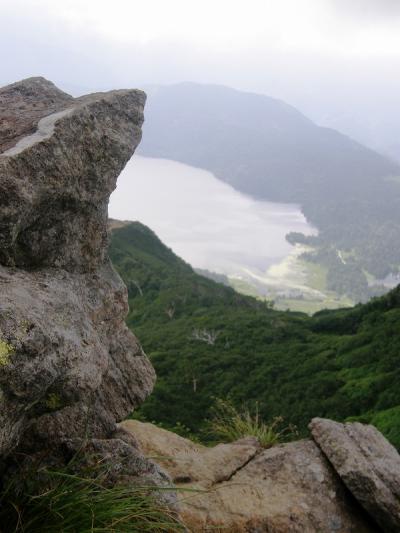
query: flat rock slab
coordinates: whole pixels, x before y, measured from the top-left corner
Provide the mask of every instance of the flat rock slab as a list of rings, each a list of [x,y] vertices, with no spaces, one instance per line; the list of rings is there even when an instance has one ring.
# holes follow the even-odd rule
[[[159,464],[170,476],[179,489],[177,494],[181,518],[191,532],[213,531],[267,533],[377,533],[377,529],[368,516],[352,497],[317,445],[311,439],[276,446],[264,451],[254,438],[248,438],[229,444],[222,444],[209,448],[190,441],[158,427],[130,419],[118,425],[133,436],[143,454]]]
[[[126,431],[134,437],[143,453],[147,456],[154,457],[169,473],[174,483],[179,484],[195,483],[198,488],[208,489],[218,483],[228,480],[260,451],[260,446],[256,439],[244,439],[232,444],[219,444],[213,447],[207,447],[189,440],[149,423],[145,423],[135,420],[126,420],[119,424],[119,427]]]
[[[400,529],[400,456],[396,450],[374,426],[357,423],[350,423],[342,424],[329,420],[316,418],[311,421],[310,427],[313,437],[350,491],[377,523],[387,532],[399,533]]]

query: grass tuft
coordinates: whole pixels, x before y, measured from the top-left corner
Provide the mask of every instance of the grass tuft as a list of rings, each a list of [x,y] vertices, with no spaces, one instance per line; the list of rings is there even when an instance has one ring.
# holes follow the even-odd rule
[[[269,448],[282,441],[286,437],[295,432],[294,427],[288,427],[282,428],[283,418],[279,417],[274,418],[270,424],[263,422],[259,414],[257,403],[253,415],[248,408],[243,408],[240,412],[229,400],[216,399],[216,404],[213,410],[213,415],[208,425],[209,433],[213,437],[224,441],[231,442],[250,436],[256,437],[263,448]]]
[[[142,487],[122,485],[106,487],[103,472],[96,472],[95,476],[88,478],[69,473],[68,468],[64,471],[51,471],[42,469],[34,475],[24,480],[23,486],[12,481],[0,494],[0,532],[5,533],[125,533],[152,532],[156,533],[182,531],[184,528],[169,509],[156,499],[146,487]],[[151,491],[163,490],[152,486]]]

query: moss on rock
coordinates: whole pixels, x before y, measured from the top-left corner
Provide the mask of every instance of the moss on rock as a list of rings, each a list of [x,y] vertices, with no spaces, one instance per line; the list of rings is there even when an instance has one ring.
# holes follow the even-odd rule
[[[15,351],[14,347],[12,345],[1,339],[0,340],[0,367],[8,365],[10,361],[10,357]]]

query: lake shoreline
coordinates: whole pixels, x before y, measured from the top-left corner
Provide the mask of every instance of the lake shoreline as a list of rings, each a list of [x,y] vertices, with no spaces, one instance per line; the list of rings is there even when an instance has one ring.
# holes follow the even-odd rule
[[[322,287],[317,288],[310,285],[308,271],[301,258],[307,247],[298,244],[294,245],[287,241],[286,236],[293,231],[313,236],[318,231],[307,222],[298,205],[278,203],[258,200],[244,194],[218,179],[210,172],[174,161],[135,155],[127,165],[119,178],[117,188],[110,198],[110,217],[121,220],[138,220],[152,229],[166,245],[194,268],[206,270],[229,277],[231,285],[241,292],[251,292],[255,296],[279,301],[302,300],[322,303],[329,299]]]

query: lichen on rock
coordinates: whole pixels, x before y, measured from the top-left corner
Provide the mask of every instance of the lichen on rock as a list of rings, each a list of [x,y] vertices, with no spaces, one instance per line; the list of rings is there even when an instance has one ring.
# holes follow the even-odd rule
[[[7,365],[10,363],[10,358],[11,356],[14,352],[14,347],[10,344],[0,339],[0,367]]]

